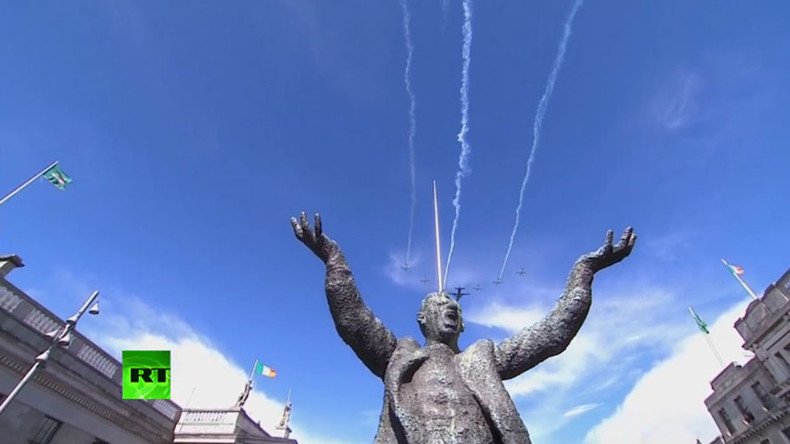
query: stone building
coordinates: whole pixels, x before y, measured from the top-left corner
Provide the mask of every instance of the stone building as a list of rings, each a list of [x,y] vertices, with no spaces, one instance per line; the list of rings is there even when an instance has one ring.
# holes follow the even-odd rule
[[[711,383],[713,393],[704,401],[722,436],[715,441],[730,444],[790,444],[790,269],[777,282],[766,289],[762,297],[749,304],[743,317],[736,321],[735,327],[744,341],[743,348],[752,352],[756,356],[742,366],[730,363]]]
[[[54,348],[46,365],[23,388],[0,416],[0,444],[154,444],[169,443],[192,444],[299,444],[296,440],[271,435],[249,417],[242,407],[222,409],[181,409],[176,403],[165,400],[122,400],[122,364],[76,330],[69,346]],[[6,277],[14,268],[24,267],[19,256],[0,256],[0,403],[10,393],[34,363],[35,357],[50,346],[52,339],[46,335],[63,325],[63,321],[8,281]],[[282,433],[287,437],[290,431],[285,420]]]
[[[180,406],[170,401],[162,400],[150,401],[121,399],[122,364],[77,331],[68,347],[55,347],[46,365],[23,388],[0,416],[0,441],[4,444],[132,444],[169,443],[173,441],[173,430],[181,412]],[[1,256],[0,261],[0,399],[5,399],[33,364],[35,357],[50,346],[52,340],[46,335],[64,324],[62,320],[5,279],[9,272],[23,265],[18,256]]]
[[[281,444],[298,444],[297,440],[272,436],[261,427],[259,423],[252,420],[242,408],[236,407],[225,409],[188,409],[183,412],[180,420],[175,429],[175,438],[174,443],[181,444]]]

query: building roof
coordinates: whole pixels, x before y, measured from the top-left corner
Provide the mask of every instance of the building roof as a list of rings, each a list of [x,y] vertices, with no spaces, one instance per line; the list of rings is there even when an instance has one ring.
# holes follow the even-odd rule
[[[8,261],[13,263],[16,267],[24,267],[24,264],[21,258],[17,255],[11,255],[5,254],[7,255],[0,255],[0,262],[4,261]]]
[[[122,374],[121,363],[108,353],[75,329],[70,345],[64,348],[55,348],[45,371],[38,373],[34,379],[37,383],[130,432],[146,437],[152,442],[160,441],[162,436],[172,436],[172,430],[182,408],[170,400],[121,400]],[[5,344],[4,349],[0,351],[0,365],[22,374],[31,364],[36,353],[47,348],[51,341],[47,334],[63,325],[64,321],[5,279],[0,276],[0,345]]]
[[[299,444],[296,439],[273,436],[261,427],[259,423],[252,420],[243,408],[233,407],[234,408],[211,409],[184,409],[175,428],[174,443],[215,442],[228,442],[248,444]]]

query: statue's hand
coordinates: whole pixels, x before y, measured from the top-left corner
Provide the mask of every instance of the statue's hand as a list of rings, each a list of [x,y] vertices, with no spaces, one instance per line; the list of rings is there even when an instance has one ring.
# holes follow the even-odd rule
[[[337,249],[337,245],[322,232],[321,218],[317,213],[315,216],[315,226],[313,230],[310,229],[306,214],[305,212],[301,212],[298,222],[296,218],[291,218],[291,223],[296,237],[312,251],[317,256],[325,263],[329,258]]]
[[[612,230],[607,230],[606,240],[605,244],[598,250],[581,257],[580,261],[588,263],[592,268],[594,272],[599,271],[621,261],[628,256],[629,256],[635,244],[637,237],[632,228],[628,227],[624,232],[619,242],[613,246],[613,234]]]

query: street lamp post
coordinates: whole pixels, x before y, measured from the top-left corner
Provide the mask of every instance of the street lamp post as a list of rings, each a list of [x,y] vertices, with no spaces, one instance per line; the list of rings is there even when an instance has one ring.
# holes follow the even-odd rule
[[[46,335],[52,339],[52,342],[48,349],[36,357],[33,365],[27,373],[6,398],[0,406],[0,415],[4,411],[26,383],[30,380],[39,369],[45,367],[52,351],[57,346],[66,347],[71,343],[72,337],[72,331],[74,331],[77,323],[86,310],[93,315],[97,315],[99,311],[98,301],[94,303],[100,292],[95,290],[84,303],[77,313],[67,319],[65,325],[57,330]]]

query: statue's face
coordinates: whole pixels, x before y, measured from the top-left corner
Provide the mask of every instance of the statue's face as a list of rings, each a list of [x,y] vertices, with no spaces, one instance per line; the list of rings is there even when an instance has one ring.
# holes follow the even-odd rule
[[[422,307],[418,315],[418,322],[426,339],[431,340],[435,340],[449,345],[455,342],[464,328],[459,304],[445,293],[431,293],[423,300]]]

